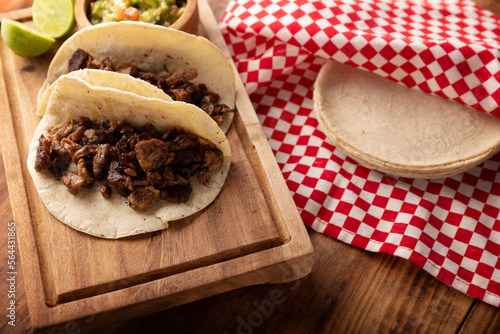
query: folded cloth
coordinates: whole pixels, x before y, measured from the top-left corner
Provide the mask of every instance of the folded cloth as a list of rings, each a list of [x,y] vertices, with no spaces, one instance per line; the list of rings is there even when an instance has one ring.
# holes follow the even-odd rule
[[[318,123],[313,112],[312,89],[317,73],[328,58],[368,70],[411,87],[450,99],[498,117],[500,95],[499,28],[500,18],[468,1],[461,0],[407,1],[373,0],[355,1],[281,1],[231,0],[220,26],[238,70],[253,103],[266,135],[304,222],[315,230],[347,243],[370,251],[388,253],[410,260],[440,280],[460,291],[498,307],[500,302],[500,154],[465,173],[438,180],[418,180],[393,177],[362,167],[339,151],[318,128]]]

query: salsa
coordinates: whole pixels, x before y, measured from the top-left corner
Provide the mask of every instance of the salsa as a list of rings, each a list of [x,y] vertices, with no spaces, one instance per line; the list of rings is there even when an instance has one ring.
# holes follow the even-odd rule
[[[186,1],[174,0],[97,0],[90,3],[90,20],[92,24],[96,24],[106,22],[122,21],[126,20],[133,21],[138,21],[160,25],[169,26],[175,22],[185,11]]]

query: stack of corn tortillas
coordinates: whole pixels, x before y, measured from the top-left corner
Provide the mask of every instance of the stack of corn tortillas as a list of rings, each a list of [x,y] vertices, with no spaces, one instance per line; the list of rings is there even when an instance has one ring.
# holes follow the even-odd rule
[[[375,74],[331,61],[323,66],[316,80],[314,90],[314,109],[322,129],[338,148],[363,166],[397,176],[416,178],[437,178],[450,176],[467,170],[482,162],[500,150],[500,119],[448,100],[405,87]]]

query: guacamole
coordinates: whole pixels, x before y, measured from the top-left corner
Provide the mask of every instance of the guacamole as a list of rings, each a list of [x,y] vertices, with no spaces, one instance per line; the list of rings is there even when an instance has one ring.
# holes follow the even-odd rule
[[[175,22],[180,17],[184,11],[186,6],[186,1],[172,0],[97,0],[90,3],[90,20],[92,24],[107,22],[130,20],[131,21],[138,21],[155,24],[169,26]]]

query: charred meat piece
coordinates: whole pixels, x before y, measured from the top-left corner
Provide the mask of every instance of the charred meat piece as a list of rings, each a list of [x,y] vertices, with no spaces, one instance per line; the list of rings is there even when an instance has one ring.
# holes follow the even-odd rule
[[[69,59],[68,68],[69,72],[70,72],[87,68],[88,64],[91,62],[91,58],[90,54],[81,49],[77,49],[73,54],[70,60]]]
[[[104,179],[104,175],[105,171],[109,168],[109,166],[111,159],[111,148],[110,144],[99,144],[93,159],[93,170],[94,176],[96,180],[100,180]]]
[[[116,70],[115,71],[119,73],[126,74],[130,75],[134,77],[138,77],[139,73],[139,72],[136,67],[130,64],[119,64],[116,68]]]
[[[77,167],[78,171],[78,176],[80,176],[84,181],[83,185],[82,186],[90,188],[93,184],[95,180],[88,170],[86,166],[85,158],[84,160],[83,158],[78,161]]]
[[[71,162],[71,157],[67,149],[63,147],[59,141],[52,141],[52,147],[51,158],[52,160],[50,168],[58,181],[61,177],[63,172],[67,170],[68,167]]]
[[[83,137],[85,132],[87,131],[87,127],[86,127],[82,125],[78,125],[78,127],[66,138],[74,142],[78,142],[82,140]]]
[[[205,150],[203,163],[201,164],[200,169],[201,169],[198,175],[198,180],[203,184],[207,186],[210,182],[211,174],[222,166],[223,160],[223,153],[219,150],[210,148]]]
[[[175,86],[179,86],[177,85],[183,84],[197,77],[198,74],[196,69],[194,68],[187,68],[178,71],[174,73],[165,79],[165,85],[170,87]]]
[[[150,171],[159,170],[165,167],[167,160],[169,156],[169,144],[161,140],[155,139],[144,141],[139,142],[135,147],[135,152],[139,163],[141,168],[146,172]]]
[[[207,114],[211,116],[215,108],[214,104],[211,98],[210,99],[210,95],[205,95],[201,100],[200,104],[200,108],[206,112]]]
[[[35,170],[40,171],[48,169],[53,173],[58,181],[61,177],[63,172],[67,170],[68,167],[71,162],[71,156],[67,149],[58,140],[54,140],[47,138],[42,134],[39,139],[39,143],[37,150],[35,161]]]
[[[61,141],[61,143],[66,149],[69,153],[71,157],[73,156],[75,152],[79,150],[81,147],[82,146],[78,144],[72,140],[68,138],[63,138]]]
[[[85,183],[85,179],[76,174],[67,171],[62,174],[62,178],[61,179],[63,183],[68,189],[68,190],[71,194],[76,195],[80,187],[84,185]]]
[[[134,210],[139,211],[144,211],[153,206],[158,200],[160,196],[160,191],[152,186],[147,186],[145,187],[136,187],[132,193],[128,197],[130,205]]]
[[[215,104],[215,106],[214,111],[213,111],[211,116],[217,123],[219,125],[223,124],[225,118],[228,113],[231,113],[235,111],[233,110],[226,105],[224,104]]]
[[[87,146],[83,146],[74,153],[72,157],[72,161],[74,162],[78,162],[81,158],[85,158],[87,157],[91,158],[95,154],[96,148],[96,147],[89,145],[85,145]]]
[[[88,63],[88,64],[87,68],[94,69],[96,69],[108,71],[114,71],[113,65],[108,56],[107,58],[106,58],[102,61],[98,59],[91,59]]]
[[[102,185],[101,188],[101,195],[105,198],[107,199],[111,198],[112,194],[112,192],[111,188],[107,185]]]
[[[97,144],[103,142],[103,132],[100,130],[93,129],[89,129],[84,132],[84,136],[80,139],[86,144]]]
[[[178,151],[175,156],[171,164],[172,166],[179,167],[191,167],[192,165],[196,165],[199,167],[204,158],[204,153],[198,149],[194,148],[193,149],[189,149]]]
[[[189,95],[187,91],[183,89],[171,89],[168,91],[168,95],[175,101],[186,102],[189,100]]]
[[[221,151],[217,149],[213,148],[209,148],[204,151],[204,157],[203,162],[200,168],[209,170],[210,171],[215,171],[221,167],[223,162],[223,155]]]
[[[172,142],[170,146],[170,150],[175,151],[173,152],[180,151],[191,149],[195,149],[200,146],[200,141],[196,135],[183,133],[177,136]]]
[[[83,126],[87,128],[93,128],[95,126],[94,122],[87,117],[78,117],[77,119],[77,123],[79,126]]]
[[[192,187],[189,185],[177,185],[161,191],[161,197],[166,200],[170,202],[178,202],[183,203],[187,202],[189,198],[192,191]]]
[[[75,122],[72,120],[68,120],[56,126],[54,126],[48,129],[48,135],[47,137],[51,139],[60,140],[66,137],[73,132]]]
[[[164,81],[164,79],[154,74],[147,72],[140,72],[139,74],[138,72],[138,77],[143,80],[161,89],[162,89]]]
[[[48,169],[51,167],[51,147],[50,142],[52,142],[48,139],[42,134],[39,139],[39,144],[37,148],[37,150],[35,162],[35,166],[34,166],[36,171],[40,171]]]
[[[131,177],[127,175],[123,174],[119,171],[120,169],[119,163],[115,161],[111,162],[109,171],[107,179],[112,190],[117,191],[120,195],[127,198],[131,191],[134,189]]]
[[[107,58],[103,59],[104,69],[102,70],[109,71],[114,71],[114,68],[112,63],[109,57],[105,57]]]

